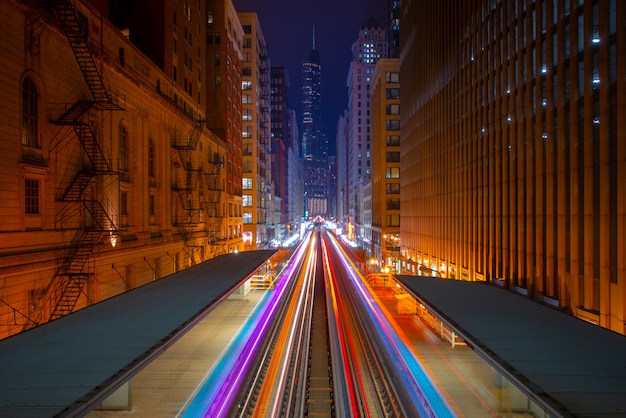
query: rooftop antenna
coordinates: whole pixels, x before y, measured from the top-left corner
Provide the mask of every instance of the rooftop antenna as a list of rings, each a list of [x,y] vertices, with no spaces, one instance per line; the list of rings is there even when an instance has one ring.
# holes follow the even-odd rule
[[[312,36],[312,50],[316,50],[315,43],[315,26],[313,23]]]

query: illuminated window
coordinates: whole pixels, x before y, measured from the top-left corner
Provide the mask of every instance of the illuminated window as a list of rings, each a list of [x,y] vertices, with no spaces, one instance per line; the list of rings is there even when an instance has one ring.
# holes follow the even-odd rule
[[[396,227],[400,226],[400,215],[398,214],[395,214],[391,215],[387,215],[387,226],[392,227]]]
[[[395,179],[400,177],[400,168],[398,167],[387,167],[386,170],[386,178],[391,179],[389,178],[393,178]]]
[[[242,178],[242,186],[243,190],[252,190],[252,179],[250,178]]]

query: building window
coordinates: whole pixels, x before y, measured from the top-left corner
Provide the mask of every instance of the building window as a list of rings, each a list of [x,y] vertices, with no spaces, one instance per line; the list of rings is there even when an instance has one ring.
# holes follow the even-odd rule
[[[386,155],[386,161],[389,162],[399,162],[400,160],[400,152],[387,152]],[[398,176],[399,178],[399,174],[398,172]]]
[[[216,74],[215,77],[215,86],[221,86],[221,74]]]
[[[212,11],[208,11],[207,14],[207,23],[209,24],[213,24],[214,20],[213,16],[213,12]]]
[[[399,194],[400,192],[400,184],[398,183],[390,183],[386,184],[386,190],[387,194]]]
[[[221,55],[220,53],[216,53],[215,56],[215,66],[221,66]]]
[[[120,215],[126,217],[124,216],[128,216],[128,192],[124,191],[120,192]],[[124,222],[121,224],[125,224]]]
[[[400,74],[396,72],[387,72],[386,75],[386,82],[391,83],[399,83],[400,81]]]
[[[252,213],[250,212],[244,212],[243,215],[243,224],[252,224]]]
[[[387,135],[386,140],[386,145],[389,146],[400,146],[400,136],[398,135]]]
[[[30,77],[26,77],[23,82],[22,91],[23,110],[22,115],[23,122],[22,131],[22,144],[32,147],[39,148],[38,133],[38,122],[39,93],[36,85]]]
[[[120,123],[118,132],[119,150],[119,171],[122,173],[128,173],[128,136],[126,128]]]
[[[155,157],[154,144],[152,138],[149,138],[148,143],[148,175],[151,177],[155,177]]]
[[[251,38],[244,38],[243,43],[243,48],[251,48]]]
[[[252,190],[252,179],[250,178],[243,178],[242,181],[242,186],[243,190]]]
[[[387,226],[390,227],[399,227],[400,225],[400,215],[398,214],[394,214],[390,215],[387,215]]]
[[[398,104],[391,104],[386,106],[386,114],[389,115],[399,115],[400,113],[400,105]]]
[[[392,199],[387,199],[386,206],[387,210],[400,210],[400,199],[394,199],[396,198]]]
[[[400,120],[387,120],[386,123],[386,129],[389,130],[400,130]]]
[[[149,216],[154,216],[155,214],[155,196],[151,194],[148,198],[148,212]]]
[[[243,122],[244,121],[252,121],[252,109],[244,109],[242,113]]]
[[[248,80],[244,80],[243,82],[242,80],[242,90],[251,90],[252,88],[252,81]]]
[[[251,138],[252,136],[252,127],[250,126],[245,126],[244,128],[243,126],[242,137],[243,138]]]
[[[400,168],[398,167],[387,167],[386,170],[386,178],[389,179],[391,178],[396,179],[400,177]]]
[[[245,104],[250,104],[252,103],[252,99],[251,95],[247,94],[243,94],[245,95],[242,95],[242,103]]]
[[[250,195],[243,195],[243,207],[252,207],[252,196]]]
[[[40,181],[36,179],[32,179],[26,178],[24,185],[25,204],[24,206],[26,214],[40,214],[40,207],[39,203],[40,197]]]
[[[400,97],[400,93],[399,88],[387,88],[386,91],[386,98],[389,99],[396,99]]]

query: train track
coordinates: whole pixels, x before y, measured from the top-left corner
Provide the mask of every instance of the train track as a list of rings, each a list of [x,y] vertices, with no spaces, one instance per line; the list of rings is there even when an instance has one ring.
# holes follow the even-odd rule
[[[367,316],[338,256],[328,244],[322,231],[313,232],[309,253],[303,258],[279,308],[277,319],[269,331],[244,388],[235,403],[231,415],[243,417],[271,416],[334,417],[371,416],[380,417],[415,416],[413,408],[404,406],[402,390],[394,385],[394,370],[379,353],[384,353],[384,346],[371,335],[377,333],[367,321]]]

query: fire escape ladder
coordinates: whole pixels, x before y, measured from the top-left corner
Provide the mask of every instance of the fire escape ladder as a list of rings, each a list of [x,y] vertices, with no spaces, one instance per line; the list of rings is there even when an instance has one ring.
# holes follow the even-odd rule
[[[73,311],[85,285],[89,278],[89,274],[81,274],[79,275],[68,275],[64,281],[64,285],[62,292],[58,301],[54,308],[50,317],[50,321],[56,319],[73,312]]]
[[[73,125],[79,140],[88,157],[91,162],[95,172],[101,174],[113,174],[111,164],[105,156],[99,140],[92,124],[84,122]]]
[[[47,8],[55,13],[68,40],[92,97],[92,100],[79,100],[64,111],[54,123],[61,126],[70,126],[74,129],[83,150],[89,161],[74,177],[60,199],[66,203],[79,202],[83,204],[85,218],[84,225],[76,234],[66,253],[60,262],[48,293],[50,305],[50,319],[55,319],[70,313],[74,310],[84,288],[94,273],[89,265],[89,260],[95,248],[104,243],[111,236],[119,232],[107,210],[108,205],[103,191],[98,191],[98,176],[114,175],[111,162],[106,156],[103,150],[99,131],[90,110],[103,111],[124,110],[107,90],[90,49],[85,22],[75,8],[72,0],[58,0],[44,3]]]
[[[92,231],[96,231],[101,233],[100,241],[96,244],[102,243],[109,235],[118,233],[119,231],[100,200],[95,199],[85,201],[85,206],[91,216],[92,224],[89,228]]]
[[[64,193],[61,200],[65,202],[79,202],[83,201],[83,194],[94,177],[93,171],[89,170],[80,170],[77,174],[69,186]]]
[[[63,278],[56,290],[57,291],[56,300],[50,318],[52,320],[71,313],[74,309],[84,287],[92,274],[87,270],[89,258],[94,248],[102,242],[102,231],[92,230],[85,230],[75,241],[71,248],[70,253],[66,255],[64,261],[57,272],[56,276]]]
[[[193,261],[193,257],[190,249],[194,247],[200,247],[194,237],[194,233],[200,222],[203,208],[200,201],[196,196],[202,187],[202,174],[203,170],[201,166],[195,167],[193,160],[193,153],[196,149],[204,123],[204,120],[194,120],[194,128],[187,134],[181,137],[174,135],[171,140],[171,145],[178,153],[182,167],[185,172],[185,185],[175,183],[173,186],[174,191],[178,194],[184,214],[183,218],[180,215],[176,221],[176,226],[183,240],[187,252]]]
[[[111,99],[106,89],[100,73],[97,67],[88,45],[87,38],[87,34],[80,22],[71,0],[58,0],[54,2],[54,9],[72,49],[86,81],[95,102],[105,105],[111,103]]]

